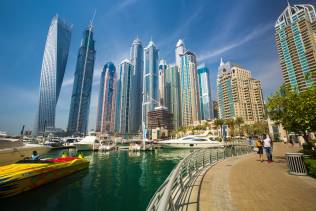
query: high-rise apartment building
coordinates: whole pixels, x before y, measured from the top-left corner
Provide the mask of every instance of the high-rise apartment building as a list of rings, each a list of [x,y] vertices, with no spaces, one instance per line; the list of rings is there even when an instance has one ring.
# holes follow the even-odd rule
[[[107,62],[104,66],[103,70],[101,74],[99,93],[99,97],[97,115],[96,131],[101,133],[103,134],[115,132],[113,131],[114,125],[114,118],[113,120],[114,115],[113,113],[115,110],[115,100],[114,85],[116,81],[116,70],[115,65],[111,62]]]
[[[200,111],[201,119],[202,120],[209,120],[214,118],[213,109],[213,105],[211,95],[211,83],[209,73],[209,69],[204,65],[202,65],[197,68],[197,72],[199,88]]]
[[[40,81],[39,104],[36,120],[34,127],[34,135],[44,132],[46,128],[55,128],[55,119],[56,107],[60,92],[63,80],[68,57],[69,50],[71,37],[71,26],[64,22],[58,16],[54,16],[52,20],[51,24],[49,28],[47,37],[45,47],[41,71]]]
[[[265,111],[264,110],[263,98],[261,86],[261,82],[252,78],[250,71],[236,64],[232,64],[229,62],[224,63],[222,59],[218,70],[217,87],[217,92],[219,112],[219,118],[224,119],[229,119],[238,117],[242,117],[246,124],[252,124],[259,121],[263,120]]]
[[[115,131],[122,134],[128,134],[132,133],[131,128],[132,123],[133,123],[131,119],[131,98],[133,95],[131,92],[132,88],[131,87],[131,83],[133,75],[134,67],[128,59],[124,59],[119,66],[119,72],[117,81],[116,86],[116,100],[115,104],[116,108],[115,117]]]
[[[179,69],[177,65],[169,65],[165,71],[164,74],[164,82],[165,80],[164,87],[165,85],[164,94],[164,104],[168,109],[169,112],[173,114],[173,124],[174,128],[177,128],[181,126],[181,114],[180,91],[180,82]]]
[[[131,117],[130,117],[132,124],[131,122],[130,129],[129,127],[131,133],[137,133],[141,131],[142,122],[142,118],[141,114],[142,110],[142,102],[143,98],[142,94],[143,90],[143,53],[144,53],[141,41],[137,38],[133,41],[130,52],[130,57],[131,63],[134,67],[132,74],[131,87],[131,93],[132,95],[130,100],[131,112]]]
[[[197,67],[196,58],[195,54],[189,51],[187,51],[181,55],[180,68],[180,85],[181,91],[180,98],[182,115],[181,116],[182,119],[181,122],[184,126],[190,125],[200,120],[200,116],[199,87],[197,76]]]
[[[164,93],[165,81],[165,77],[164,75],[167,68],[167,64],[165,60],[161,59],[159,63],[159,69],[158,67],[159,74],[158,78],[159,84],[159,100],[161,103],[161,105],[164,105],[165,104]]]
[[[313,5],[306,4],[292,5],[288,4],[288,5],[276,22],[275,27],[275,36],[283,77],[286,85],[290,86],[292,89],[300,91],[312,86],[316,87],[316,13]]]
[[[154,110],[155,107],[159,105],[159,95],[158,74],[158,50],[153,42],[154,41],[150,41],[148,45],[144,50],[144,64],[143,85],[143,105],[142,116],[145,127],[147,127],[148,119],[148,112]]]
[[[91,23],[90,26],[84,31],[83,36],[79,50],[77,58],[76,68],[74,78],[69,117],[67,130],[69,134],[85,134],[88,128],[89,114],[91,95],[94,68],[95,56],[95,42],[93,38],[93,27]]]

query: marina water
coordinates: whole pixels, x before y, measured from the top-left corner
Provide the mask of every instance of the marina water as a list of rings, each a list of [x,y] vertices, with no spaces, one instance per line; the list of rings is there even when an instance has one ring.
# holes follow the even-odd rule
[[[189,149],[185,150],[167,149],[156,149],[155,151],[141,152],[118,151],[106,152],[85,152],[86,158],[90,160],[90,164],[89,169],[74,174],[52,183],[46,185],[34,190],[29,191],[13,197],[0,200],[1,206],[5,210],[22,210],[24,211],[29,210],[36,211],[41,210],[50,211],[57,210],[61,211],[80,210],[109,210],[136,211],[145,210],[151,198],[157,189],[167,177],[178,162],[183,158],[190,153]],[[56,150],[47,155],[49,157],[58,157],[64,151],[60,150]]]

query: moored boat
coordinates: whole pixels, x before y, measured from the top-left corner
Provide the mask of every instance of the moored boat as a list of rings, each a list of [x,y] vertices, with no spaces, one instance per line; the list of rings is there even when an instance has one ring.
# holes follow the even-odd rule
[[[89,162],[86,159],[74,157],[66,157],[64,158],[58,158],[46,160],[33,161],[31,160],[23,160],[17,163],[4,166],[0,167],[0,198],[13,196],[18,194],[38,187],[43,185],[54,181],[71,174],[86,168],[89,166]]]
[[[220,147],[224,145],[221,142],[212,140],[212,137],[210,137],[199,135],[190,135],[192,136],[188,136],[177,139],[173,139],[169,140],[159,141],[159,143],[162,147],[167,148],[201,148]]]
[[[98,150],[100,145],[99,141],[96,136],[86,136],[85,138],[80,141],[76,143],[74,143],[74,145],[78,151],[94,151]]]
[[[23,143],[21,140],[9,138],[1,138],[0,141],[0,166],[1,166],[14,163],[26,157],[30,157],[31,156],[33,151],[36,151],[41,155],[48,153],[52,148],[50,146],[46,146],[38,144],[33,144]]]

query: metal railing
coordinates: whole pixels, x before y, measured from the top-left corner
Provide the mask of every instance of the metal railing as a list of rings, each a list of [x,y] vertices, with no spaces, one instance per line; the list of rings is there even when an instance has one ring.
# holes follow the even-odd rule
[[[232,145],[219,148],[214,148],[200,149],[193,152],[179,162],[177,166],[173,170],[164,182],[158,189],[152,198],[147,208],[147,211],[164,211],[169,210],[173,211],[177,210],[181,207],[183,199],[184,198],[189,187],[195,180],[198,176],[200,171],[215,164],[220,161],[226,158],[246,154],[252,151],[253,146],[245,145]]]

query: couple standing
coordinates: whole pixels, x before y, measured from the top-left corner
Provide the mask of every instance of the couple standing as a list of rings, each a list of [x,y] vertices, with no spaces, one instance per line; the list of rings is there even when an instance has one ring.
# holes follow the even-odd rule
[[[272,162],[272,141],[269,137],[269,136],[264,134],[263,136],[263,140],[261,140],[258,136],[256,142],[256,147],[258,148],[258,152],[259,156],[261,162],[263,162],[263,149],[264,147],[267,156],[267,160],[269,163]]]

